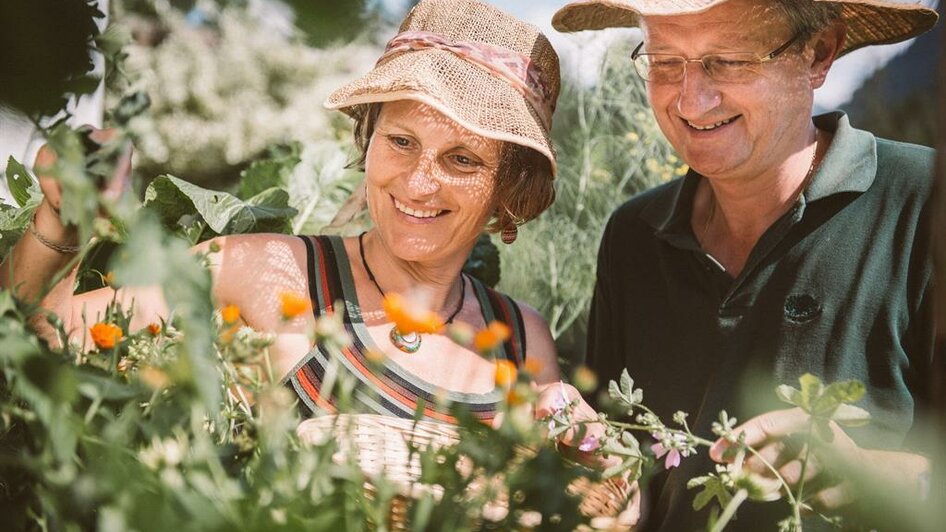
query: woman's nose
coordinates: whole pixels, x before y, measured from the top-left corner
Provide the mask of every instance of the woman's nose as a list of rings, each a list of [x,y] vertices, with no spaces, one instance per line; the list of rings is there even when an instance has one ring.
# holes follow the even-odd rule
[[[436,163],[436,154],[431,152],[425,151],[421,155],[408,175],[406,186],[407,190],[411,195],[420,196],[426,196],[434,193],[440,189],[440,182],[439,167]]]

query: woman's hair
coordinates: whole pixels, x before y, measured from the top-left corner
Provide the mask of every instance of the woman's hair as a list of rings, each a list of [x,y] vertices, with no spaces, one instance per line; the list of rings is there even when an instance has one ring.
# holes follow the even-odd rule
[[[549,207],[555,199],[555,192],[551,164],[546,156],[533,149],[510,142],[503,142],[494,195],[497,200],[497,209],[491,222],[487,225],[486,230],[492,232],[498,232],[508,227],[520,225],[535,218]],[[350,166],[364,170],[368,147],[378,119],[383,103],[376,102],[358,106],[353,109],[354,126],[353,131],[355,144],[361,154]]]
[[[775,2],[785,15],[793,33],[800,35],[799,41],[803,42],[841,17],[842,7],[834,2],[815,2],[811,0],[776,0]]]

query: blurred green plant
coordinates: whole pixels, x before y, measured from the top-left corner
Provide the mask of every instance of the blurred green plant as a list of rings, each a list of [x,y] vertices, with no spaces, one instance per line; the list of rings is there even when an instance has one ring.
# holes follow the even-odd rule
[[[521,226],[517,241],[511,246],[499,245],[502,270],[500,289],[534,306],[547,318],[565,367],[583,359],[588,313],[594,285],[598,245],[607,219],[615,208],[635,194],[685,173],[686,169],[659,131],[646,100],[643,84],[629,60],[630,44],[622,42],[613,46],[604,57],[596,85],[588,87],[566,82],[556,112],[553,131],[559,166],[556,182],[556,199],[551,208],[537,219]]]

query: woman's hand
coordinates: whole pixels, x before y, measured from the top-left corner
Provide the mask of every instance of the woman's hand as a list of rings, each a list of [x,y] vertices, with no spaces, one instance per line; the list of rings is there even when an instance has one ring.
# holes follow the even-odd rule
[[[47,173],[54,167],[57,160],[57,154],[48,144],[44,144],[37,154],[34,165],[34,170],[37,174],[39,186],[44,195],[43,202],[56,213],[60,211],[62,199],[62,190],[57,180]],[[129,188],[130,184],[132,149],[130,143],[120,155],[113,174],[107,181],[102,192],[103,197],[109,200],[116,200]],[[114,129],[104,129],[88,128],[86,148],[91,152],[96,150],[115,138],[119,132]]]
[[[535,404],[535,419],[544,419],[565,410],[568,405],[574,404],[570,411],[573,427],[564,432],[558,439],[559,443],[579,450],[588,453],[596,450],[605,432],[605,426],[598,421],[598,414],[592,407],[585,402],[580,393],[574,386],[560,381],[537,386],[539,394]]]
[[[544,419],[563,411],[569,405],[573,405],[571,412],[572,427],[560,435],[558,439],[560,452],[582,464],[592,468],[602,470],[621,462],[617,457],[605,457],[596,453],[605,434],[606,427],[599,420],[598,414],[583,398],[578,390],[572,385],[560,381],[539,386],[539,395],[535,405],[535,419]],[[626,477],[615,481],[623,484],[631,495],[624,510],[608,524],[608,529],[623,530],[636,525],[641,515],[641,494],[636,481],[628,486]]]

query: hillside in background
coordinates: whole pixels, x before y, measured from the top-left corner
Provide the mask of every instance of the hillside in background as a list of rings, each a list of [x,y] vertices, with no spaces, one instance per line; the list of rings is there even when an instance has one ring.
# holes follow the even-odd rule
[[[880,137],[931,146],[936,144],[938,126],[937,121],[938,89],[939,63],[942,59],[944,10],[941,6],[938,10],[941,18],[933,30],[919,37],[907,51],[891,60],[887,65],[865,81],[861,88],[855,92],[850,102],[842,107],[850,115],[852,123],[859,128],[868,130]]]

